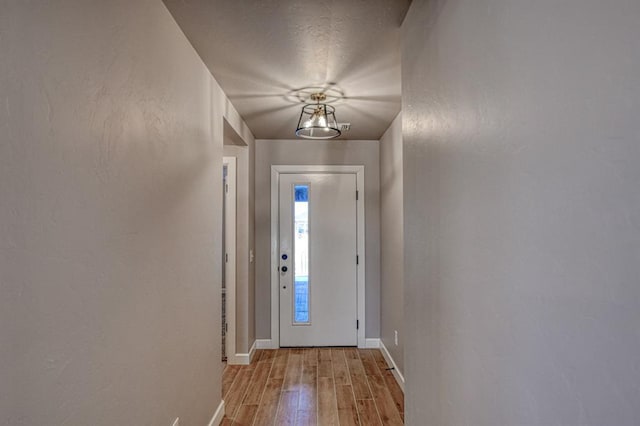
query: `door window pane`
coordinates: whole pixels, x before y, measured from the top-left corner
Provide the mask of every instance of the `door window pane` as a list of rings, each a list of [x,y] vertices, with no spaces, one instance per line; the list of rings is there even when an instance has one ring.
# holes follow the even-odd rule
[[[294,323],[310,323],[310,313],[309,260],[309,184],[295,184],[294,189],[294,277],[295,282],[294,311]]]

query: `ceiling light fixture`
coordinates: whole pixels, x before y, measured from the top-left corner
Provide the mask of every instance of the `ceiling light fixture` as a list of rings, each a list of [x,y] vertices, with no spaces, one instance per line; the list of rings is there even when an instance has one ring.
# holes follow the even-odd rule
[[[313,93],[309,98],[317,103],[313,104],[307,104],[303,106],[296,130],[296,135],[303,138],[312,139],[332,139],[341,135],[335,116],[335,108],[331,106],[321,102],[326,100],[327,96],[323,93]]]

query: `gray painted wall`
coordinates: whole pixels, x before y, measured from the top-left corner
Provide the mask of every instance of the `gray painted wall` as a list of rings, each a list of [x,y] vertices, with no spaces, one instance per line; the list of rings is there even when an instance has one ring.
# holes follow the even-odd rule
[[[222,114],[244,135],[247,130],[162,3],[155,1],[66,1],[54,2],[4,2],[0,19],[0,230],[0,423],[10,425],[170,425],[178,415],[183,425],[207,425],[221,399],[220,327]]]
[[[403,240],[403,200],[402,135],[402,117],[400,113],[380,140],[380,287],[381,291],[380,300],[380,338],[394,360],[401,374],[404,372],[404,326],[403,277],[404,273]],[[398,331],[398,345],[395,344],[394,331]]]
[[[405,266],[407,421],[408,425],[640,425],[640,212],[640,1],[567,0],[563,1],[451,0],[447,1],[414,1],[404,24],[403,87]]]
[[[256,334],[258,339],[269,339],[271,335],[270,245],[271,220],[270,216],[271,190],[271,165],[365,165],[365,175],[366,291],[366,337],[379,337],[380,318],[379,233],[380,229],[379,214],[379,141],[350,141],[266,140],[256,140],[256,190],[255,194],[256,244]]]

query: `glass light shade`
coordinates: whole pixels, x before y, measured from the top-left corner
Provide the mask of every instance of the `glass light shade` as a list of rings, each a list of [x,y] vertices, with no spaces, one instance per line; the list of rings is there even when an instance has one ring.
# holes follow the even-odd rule
[[[330,139],[335,138],[341,135],[335,116],[335,109],[331,106],[324,104],[316,103],[318,104],[308,104],[303,107],[297,127],[296,131],[296,135],[303,138],[312,139]]]

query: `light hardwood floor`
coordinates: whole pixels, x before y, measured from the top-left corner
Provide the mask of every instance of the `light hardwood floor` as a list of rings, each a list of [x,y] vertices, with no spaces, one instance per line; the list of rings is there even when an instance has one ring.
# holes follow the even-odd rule
[[[221,425],[271,426],[296,425],[304,426],[345,425],[355,426],[402,425],[404,413],[403,393],[390,372],[380,351],[376,349],[334,348],[305,348],[298,349],[259,350],[254,357],[254,362],[247,366],[226,366],[223,375],[223,398],[225,402],[225,417]]]

